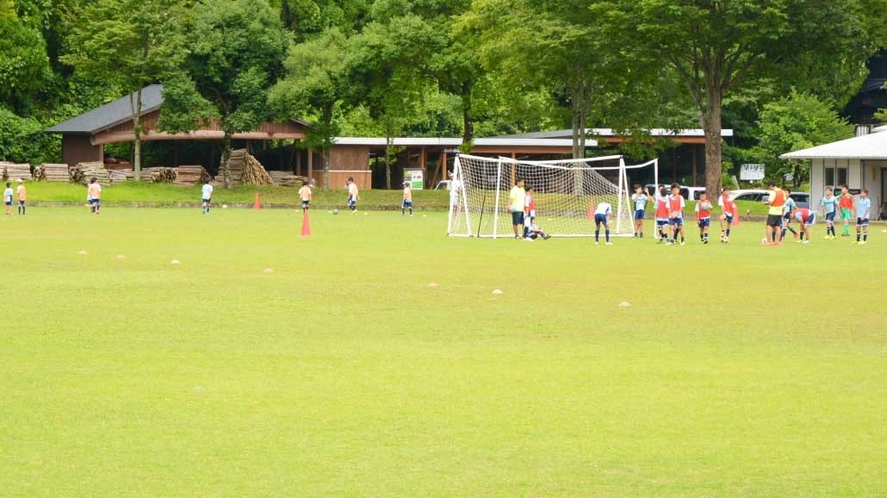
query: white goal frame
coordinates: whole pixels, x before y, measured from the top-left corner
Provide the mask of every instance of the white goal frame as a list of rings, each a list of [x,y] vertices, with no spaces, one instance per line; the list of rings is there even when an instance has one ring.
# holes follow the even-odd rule
[[[520,161],[506,157],[490,158],[461,154],[455,158],[453,177],[459,191],[451,192],[448,213],[447,235],[454,237],[498,238],[503,236],[512,237],[511,233],[499,233],[499,215],[509,215],[500,203],[505,188],[502,183],[504,169],[519,165],[552,169],[571,170],[571,165],[583,165],[586,169],[596,172],[617,171],[617,198],[613,221],[614,229],[611,235],[624,237],[635,236],[633,218],[634,211],[627,171],[652,167],[653,171],[654,183],[658,184],[658,159],[635,165],[626,165],[623,156],[617,155],[580,159],[537,161]],[[483,162],[491,169],[495,163],[495,189],[490,191],[495,199],[492,211],[493,221],[490,233],[478,233],[482,228],[479,223],[476,229],[473,221],[475,217],[483,217],[485,212],[489,215],[489,210],[483,207],[479,209],[469,204],[469,190],[477,187],[466,182],[467,178],[462,163],[464,159]],[[454,221],[460,208],[464,217],[465,233],[454,233]],[[593,237],[593,230],[590,223],[588,233],[553,233],[554,237]],[[605,166],[592,166],[593,162],[617,161],[619,165]],[[484,203],[487,197],[485,193]]]

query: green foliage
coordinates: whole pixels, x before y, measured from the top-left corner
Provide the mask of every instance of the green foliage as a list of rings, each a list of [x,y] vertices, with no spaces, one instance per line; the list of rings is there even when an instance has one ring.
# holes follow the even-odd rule
[[[887,109],[880,109],[874,114],[874,118],[880,122],[887,122]]]
[[[169,106],[164,109],[164,121],[169,130],[179,130],[180,125],[187,122],[200,122],[218,118],[220,127],[228,135],[257,128],[263,121],[271,116],[271,111],[267,104],[266,93],[275,80],[281,68],[289,38],[283,29],[277,15],[265,0],[202,0],[194,7],[194,21],[189,27],[187,42],[192,48],[183,65],[183,73],[169,78],[175,88],[173,93],[166,95]]]
[[[802,183],[809,178],[809,164],[805,161],[788,161],[779,159],[779,155],[843,139],[852,137],[854,128],[826,103],[811,95],[793,92],[788,96],[777,100],[764,106],[759,122],[759,130],[760,144],[753,151],[763,163],[767,165],[768,176],[778,180],[787,173],[792,173],[796,183]]]
[[[46,51],[45,41],[38,27],[30,26],[19,17],[13,7],[13,2],[7,0],[0,4],[0,102],[17,111],[24,110],[49,76],[49,61]]]
[[[25,162],[36,164],[52,160],[59,155],[59,143],[58,139],[43,133],[44,125],[34,118],[18,116],[10,110],[0,106],[0,160],[16,162]]]

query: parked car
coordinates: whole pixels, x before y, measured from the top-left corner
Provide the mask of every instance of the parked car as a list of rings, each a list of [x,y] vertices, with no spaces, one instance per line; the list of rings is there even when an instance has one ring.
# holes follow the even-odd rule
[[[746,190],[736,190],[731,195],[733,201],[742,201],[767,202],[769,198],[770,190],[752,189],[748,189]],[[809,204],[810,194],[805,192],[790,192],[789,196],[793,199],[799,208],[809,208]]]
[[[434,190],[449,190],[450,185],[451,181],[449,180],[442,180],[444,181],[439,181],[435,187]]]
[[[795,202],[798,208],[809,208],[810,198],[810,194],[805,192],[791,192],[790,196]]]
[[[688,200],[699,200],[699,193],[705,192],[705,187],[692,187],[681,185],[680,188],[680,192],[681,196]],[[655,195],[656,189],[656,184],[648,184],[644,186],[650,193],[651,195]],[[666,185],[669,194],[670,190],[669,185]]]

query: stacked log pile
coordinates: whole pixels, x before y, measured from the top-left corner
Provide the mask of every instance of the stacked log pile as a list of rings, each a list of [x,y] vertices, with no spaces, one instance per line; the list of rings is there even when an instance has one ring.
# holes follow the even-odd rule
[[[104,162],[82,162],[69,169],[71,181],[76,183],[87,184],[92,178],[96,178],[101,185],[108,185],[110,182],[109,173],[104,167]]]
[[[271,171],[269,174],[274,184],[275,185],[287,187],[300,187],[305,182],[310,181],[307,177],[295,175],[291,172],[275,171]]]
[[[104,162],[104,168],[110,171],[115,170],[123,171],[128,170],[133,170],[133,167],[131,163],[127,161],[122,161],[116,160],[113,162]]]
[[[134,179],[134,170],[115,169],[111,169],[109,172],[109,181],[112,183],[119,183],[127,181]]]
[[[66,164],[59,164],[45,163],[35,167],[34,178],[36,181],[59,182],[70,182],[70,177],[69,166]]]
[[[142,169],[142,179],[155,183],[172,183],[176,181],[176,177],[177,175],[175,169],[164,167],[152,167]]]
[[[230,163],[230,182],[232,186],[244,184],[251,185],[273,185],[272,179],[261,163],[244,149],[239,149],[231,152]],[[224,182],[224,175],[220,169],[220,173],[215,178],[215,182]]]
[[[192,186],[205,183],[211,180],[211,177],[203,167],[199,165],[193,165],[191,166],[179,166],[177,169],[177,175],[175,181],[175,185],[186,186]]]
[[[19,179],[26,181],[32,181],[31,164],[19,164],[8,162],[2,162],[0,165],[0,169],[2,169],[3,180],[15,181]]]

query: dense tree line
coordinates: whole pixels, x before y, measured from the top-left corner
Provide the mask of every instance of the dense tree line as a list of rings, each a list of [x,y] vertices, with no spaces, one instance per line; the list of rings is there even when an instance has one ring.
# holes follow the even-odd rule
[[[332,137],[343,134],[387,137],[461,135],[466,149],[475,137],[572,127],[576,157],[585,153],[585,128],[612,127],[636,137],[628,146],[636,156],[649,155],[663,145],[645,136],[645,128],[702,127],[706,134],[707,187],[719,188],[723,161],[761,160],[775,163],[780,147],[797,147],[849,133],[836,114],[854,95],[866,75],[865,61],[887,43],[887,0],[323,0],[0,0],[0,159],[36,162],[59,158],[60,140],[42,133],[45,128],[152,83],[164,83],[166,101],[160,128],[179,132],[213,119],[226,134],[222,172],[230,149],[230,136],[269,119],[298,118],[311,123],[309,146],[326,154]],[[736,127],[739,147],[722,150],[721,127]],[[134,99],[135,163],[140,163],[138,99]],[[798,165],[779,165],[795,171]]]

